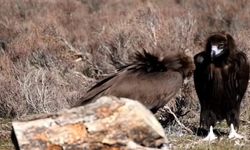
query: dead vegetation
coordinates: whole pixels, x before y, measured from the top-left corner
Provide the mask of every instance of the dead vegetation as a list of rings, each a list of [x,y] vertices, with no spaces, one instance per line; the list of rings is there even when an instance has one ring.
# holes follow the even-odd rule
[[[59,0],[9,0],[0,2],[0,86],[0,117],[7,118],[16,118],[35,113],[52,112],[69,107],[78,100],[95,80],[113,72],[129,61],[134,52],[143,48],[151,50],[160,49],[165,53],[170,53],[180,51],[187,51],[193,55],[203,49],[204,41],[210,32],[221,30],[229,31],[234,36],[239,48],[243,50],[250,56],[250,18],[249,13],[250,1],[246,0],[202,0],[198,1],[194,0],[136,0]],[[193,89],[192,78],[184,87],[169,106],[183,124],[188,128],[197,127],[199,118],[199,107],[196,95]],[[249,89],[242,106],[241,118],[245,123],[241,128],[242,133],[249,133],[249,122],[250,116]],[[164,114],[159,116],[164,120],[166,128],[169,134],[175,133],[178,137],[186,134],[185,130],[181,130],[172,117]],[[197,137],[193,136],[189,141],[188,137],[183,140],[187,142],[196,141]]]

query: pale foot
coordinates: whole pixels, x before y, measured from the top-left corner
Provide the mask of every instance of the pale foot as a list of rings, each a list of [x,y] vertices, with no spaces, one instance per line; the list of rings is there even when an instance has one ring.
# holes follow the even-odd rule
[[[204,138],[203,141],[212,141],[216,139],[217,139],[217,137],[214,133],[213,131],[213,127],[211,126],[210,125],[210,129],[208,134],[207,137]]]
[[[241,135],[235,132],[237,131],[235,130],[233,124],[231,124],[230,127],[230,132],[228,138],[231,139],[242,139],[245,138]]]

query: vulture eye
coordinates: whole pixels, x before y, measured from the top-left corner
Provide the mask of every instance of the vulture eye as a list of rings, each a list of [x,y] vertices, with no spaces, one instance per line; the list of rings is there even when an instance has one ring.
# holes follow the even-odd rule
[[[224,49],[224,43],[219,43],[218,46],[219,49]]]

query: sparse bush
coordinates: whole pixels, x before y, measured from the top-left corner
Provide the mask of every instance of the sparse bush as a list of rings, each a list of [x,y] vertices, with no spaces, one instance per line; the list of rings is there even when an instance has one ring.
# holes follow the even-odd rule
[[[249,55],[250,40],[249,19],[249,9],[250,2],[243,0],[238,1],[234,0],[230,1],[224,0],[220,1],[214,0],[209,1],[203,0],[199,1],[193,0],[188,1],[180,0],[160,0],[156,1],[150,0],[115,0],[56,0],[52,1],[48,0],[10,0],[8,1],[0,1],[0,40],[6,41],[6,50],[0,52],[0,117],[17,117],[29,114],[56,111],[71,105],[81,97],[88,88],[95,80],[115,71],[125,64],[131,61],[131,57],[135,52],[143,48],[153,51],[160,51],[166,53],[175,53],[178,51],[190,52],[192,56],[203,49],[205,40],[209,33],[219,30],[223,30],[231,32],[237,41],[239,48],[244,50]],[[190,81],[182,90],[173,101],[171,105],[172,109],[180,116],[184,113],[189,112],[188,115],[182,116],[183,122],[190,122],[191,119],[198,121],[196,113],[198,114],[199,108],[196,95],[194,91],[192,81]],[[250,116],[245,107],[243,107],[243,114]]]

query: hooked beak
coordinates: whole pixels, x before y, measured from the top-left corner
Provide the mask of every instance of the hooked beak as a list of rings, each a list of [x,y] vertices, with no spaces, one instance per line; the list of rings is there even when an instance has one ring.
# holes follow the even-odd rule
[[[216,56],[220,54],[223,50],[224,49],[219,49],[217,45],[212,45],[211,50],[211,57],[212,59]]]

